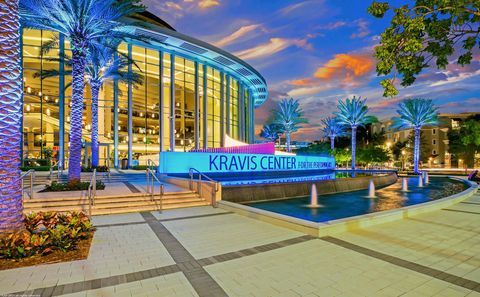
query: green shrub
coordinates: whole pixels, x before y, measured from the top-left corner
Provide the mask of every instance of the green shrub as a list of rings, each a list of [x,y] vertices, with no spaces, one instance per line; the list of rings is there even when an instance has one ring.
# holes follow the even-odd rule
[[[73,184],[67,183],[59,183],[55,181],[53,181],[50,185],[46,185],[44,189],[39,192],[50,192],[71,191],[78,191],[87,190],[90,184],[90,182],[81,182]],[[101,190],[105,189],[105,185],[101,180],[97,180],[96,183],[96,188],[97,190]]]
[[[25,216],[25,226],[26,230],[14,233],[4,235],[0,237],[0,258],[9,259],[17,259],[32,256],[36,254],[45,255],[55,250],[59,250],[65,252],[76,249],[78,242],[91,237],[94,230],[88,217],[82,212],[71,212],[60,214],[56,212],[39,212],[29,214]]]
[[[145,170],[149,167],[146,165],[135,165],[137,166],[132,166],[131,169],[136,170]]]
[[[100,172],[109,172],[109,167],[105,166],[100,166],[96,167],[97,170],[95,171]],[[83,172],[93,172],[93,169],[95,168],[89,167],[83,167],[82,165],[81,170]]]
[[[36,171],[48,171],[50,170],[50,166],[22,166],[21,169],[23,171],[27,171],[31,169],[34,169]],[[57,169],[56,165],[53,169],[53,170],[57,170]]]

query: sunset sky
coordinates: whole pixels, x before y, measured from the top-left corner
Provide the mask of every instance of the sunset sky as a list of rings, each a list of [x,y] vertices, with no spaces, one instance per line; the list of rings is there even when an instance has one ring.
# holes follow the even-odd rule
[[[270,95],[264,105],[256,110],[256,133],[260,130],[271,110],[281,98],[292,97],[299,100],[310,123],[294,135],[292,139],[312,141],[321,138],[320,120],[335,111],[337,101],[354,95],[365,97],[372,114],[384,120],[395,114],[397,102],[408,97],[421,97],[433,99],[442,112],[453,113],[469,111],[480,111],[480,98],[478,91],[480,68],[480,53],[476,51],[473,63],[462,68],[453,62],[444,70],[431,68],[420,75],[413,86],[400,89],[400,95],[394,98],[383,98],[379,82],[382,78],[376,76],[375,69],[376,62],[372,56],[373,49],[379,41],[379,35],[389,23],[389,19],[375,19],[366,12],[371,0],[346,0],[342,1],[326,0],[291,1],[286,0],[143,0],[149,10],[172,25],[177,31],[213,44],[234,54],[248,62],[264,76],[268,84]],[[397,6],[408,1],[392,1]]]

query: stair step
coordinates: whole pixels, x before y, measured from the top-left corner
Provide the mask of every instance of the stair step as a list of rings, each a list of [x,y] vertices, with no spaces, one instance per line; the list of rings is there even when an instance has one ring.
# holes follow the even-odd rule
[[[95,215],[105,214],[122,213],[134,212],[147,211],[159,210],[159,204],[151,203],[147,204],[124,207],[113,207],[97,208],[97,206],[92,207],[92,214]],[[44,207],[24,208],[24,212],[29,213],[29,212],[48,211],[56,211],[60,212],[73,211],[83,211],[88,212],[88,205],[78,206],[48,207]],[[194,201],[179,203],[163,204],[162,207],[163,210],[170,209],[190,207],[199,206],[205,206],[210,205],[207,201],[203,200]]]
[[[27,204],[30,203],[39,203],[62,202],[76,202],[82,200],[88,200],[84,195],[82,198],[78,197],[59,197],[45,198],[41,198],[27,199],[23,202]],[[127,199],[142,198],[146,198],[150,199],[150,195],[143,193],[138,193],[140,194],[116,195],[96,196],[95,199],[96,201],[100,201],[112,199]],[[183,191],[179,192],[168,192],[164,193],[163,198],[165,199],[190,197],[197,194],[193,191]],[[158,198],[158,193],[154,196]]]

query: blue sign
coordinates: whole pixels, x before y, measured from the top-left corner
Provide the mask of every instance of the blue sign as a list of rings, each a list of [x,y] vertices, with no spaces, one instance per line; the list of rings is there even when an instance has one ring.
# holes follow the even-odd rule
[[[188,173],[190,168],[194,168],[203,173],[218,173],[241,172],[258,172],[281,171],[310,170],[326,170],[335,168],[335,159],[331,157],[303,156],[276,155],[258,154],[230,154],[224,153],[186,152],[161,152],[160,159],[159,172],[170,174]]]

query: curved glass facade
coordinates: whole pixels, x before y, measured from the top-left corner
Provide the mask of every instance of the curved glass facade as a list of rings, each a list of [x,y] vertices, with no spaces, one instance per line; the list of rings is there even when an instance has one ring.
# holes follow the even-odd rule
[[[106,82],[100,92],[99,99],[99,125],[100,165],[119,166],[120,160],[127,159],[130,166],[144,164],[148,157],[163,151],[189,151],[193,149],[223,146],[224,134],[241,141],[251,142],[253,138],[253,104],[248,85],[242,82],[241,78],[194,56],[188,56],[160,47],[146,47],[130,43],[120,45],[119,51],[129,56],[135,62],[127,70],[142,75],[143,84],[127,84],[115,81]],[[41,54],[40,45],[55,36],[55,33],[38,30],[24,30],[22,42],[24,74],[23,164],[50,158],[61,163],[68,159],[69,131],[69,107],[71,92],[70,85],[71,77],[62,74],[69,69],[61,57],[69,55],[69,43],[61,38],[58,48],[54,49],[47,54]],[[84,144],[83,155],[84,165],[89,166],[91,131],[91,107],[90,90],[87,84],[85,92],[82,135]],[[59,76],[41,80],[38,73],[45,70],[59,70]]]

